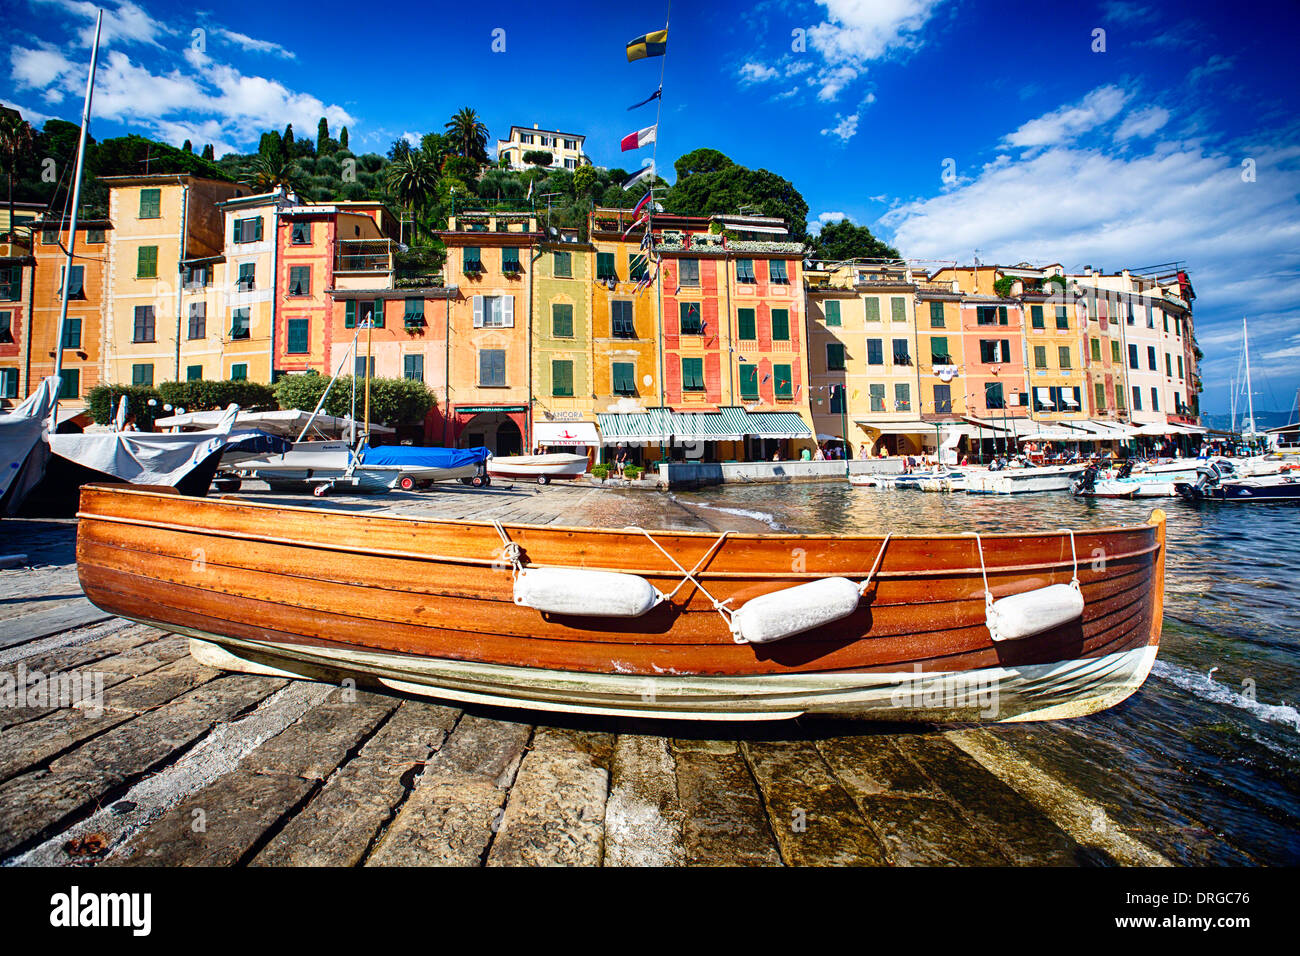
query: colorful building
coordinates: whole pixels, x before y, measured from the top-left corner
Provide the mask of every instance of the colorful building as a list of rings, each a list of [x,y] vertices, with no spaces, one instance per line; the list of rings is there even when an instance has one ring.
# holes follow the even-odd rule
[[[32,251],[32,241],[29,236],[16,232],[0,236],[0,408],[9,408],[19,403],[32,389],[30,366],[32,355],[32,337],[30,333],[32,299],[35,276],[35,261]]]

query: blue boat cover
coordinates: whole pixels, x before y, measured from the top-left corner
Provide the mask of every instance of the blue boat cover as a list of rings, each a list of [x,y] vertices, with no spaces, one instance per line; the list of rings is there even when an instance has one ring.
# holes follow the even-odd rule
[[[486,447],[463,448],[425,447],[398,445],[386,445],[372,448],[367,444],[361,448],[361,461],[367,464],[376,465],[452,468],[481,464],[492,454]]]
[[[254,429],[231,431],[226,444],[226,450],[251,454],[282,455],[292,449],[293,443],[287,439],[259,430]]]

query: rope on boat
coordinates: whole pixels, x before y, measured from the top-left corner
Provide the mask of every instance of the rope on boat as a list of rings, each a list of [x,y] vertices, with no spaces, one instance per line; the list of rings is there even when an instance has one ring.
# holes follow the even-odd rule
[[[874,576],[880,568],[882,562],[886,547],[892,537],[892,532],[888,532],[883,540],[872,568],[858,589],[859,596],[864,596],[871,583]]]
[[[664,599],[669,600],[689,581],[710,600],[715,611],[720,614],[730,627],[733,610],[725,606],[733,599],[729,598],[720,602],[705,588],[695,576],[721,546],[730,534],[730,530],[722,532],[692,569],[688,571],[667,551],[655,539],[647,530],[636,526],[629,526],[624,530],[640,532],[683,574],[683,579]]]
[[[518,544],[511,541],[503,525],[498,520],[492,520],[492,525],[503,541],[502,557],[512,564],[512,578],[515,578],[522,569],[521,559],[522,549]]]
[[[981,537],[978,532],[969,531],[962,534],[973,536],[976,540],[984,589],[986,623],[993,641],[1014,640],[1038,634],[1079,618],[1085,606],[1078,577],[1078,564],[1074,530],[1060,527],[1059,531],[1069,534],[1073,564],[1072,577],[1069,585],[1058,584],[1039,588],[1006,597],[995,601],[989,587]]]

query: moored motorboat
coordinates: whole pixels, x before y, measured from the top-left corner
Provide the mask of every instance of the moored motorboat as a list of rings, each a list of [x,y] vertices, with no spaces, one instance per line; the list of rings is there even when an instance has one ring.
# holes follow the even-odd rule
[[[1187,501],[1194,502],[1210,500],[1258,503],[1289,502],[1300,501],[1300,478],[1293,472],[1241,477],[1226,473],[1216,463],[1203,469],[1196,481],[1180,482],[1176,485],[1177,493]]]
[[[487,461],[486,472],[494,478],[535,480],[543,485],[554,479],[571,479],[580,477],[587,472],[588,458],[583,455],[560,453],[549,453],[540,455],[493,457]]]
[[[1033,467],[1009,467],[998,470],[993,469],[970,475],[966,481],[966,493],[1005,494],[1065,490],[1070,488],[1075,478],[1083,472],[1086,466],[1081,463],[1076,465],[1068,465]]]
[[[79,578],[89,599],[111,613],[192,636],[196,659],[230,669],[314,678],[363,675],[390,687],[449,700],[567,712],[703,719],[777,719],[808,713],[884,718],[1012,721],[1077,716],[1112,706],[1141,686],[1157,653],[1163,600],[1164,516],[1158,510],[1147,525],[1064,532],[925,536],[766,535],[508,525],[290,507],[232,499],[191,500],[163,492],[103,486],[83,489],[77,545]]]
[[[377,493],[399,488],[407,490],[437,481],[480,478],[489,451],[481,447],[465,449],[406,446],[362,446],[356,450],[346,441],[296,441],[286,452],[243,459],[233,469],[241,478],[263,480],[276,490],[313,489],[318,495],[339,487],[362,492]]]

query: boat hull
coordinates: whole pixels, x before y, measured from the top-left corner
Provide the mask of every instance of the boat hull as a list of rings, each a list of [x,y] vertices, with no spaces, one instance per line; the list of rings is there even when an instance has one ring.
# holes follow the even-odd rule
[[[968,476],[965,491],[972,494],[1011,494],[1050,491],[1069,490],[1075,479],[1084,471],[1085,465],[1076,467],[1068,466],[1026,469],[1007,469],[1000,471],[990,471]]]
[[[493,477],[520,479],[536,479],[544,477],[550,479],[572,479],[580,477],[586,473],[589,462],[585,456],[556,454],[541,456],[517,456],[489,459],[486,466],[487,473]]]
[[[772,644],[737,644],[713,601],[737,608],[760,596],[837,575],[863,581],[880,555],[881,538],[653,532],[654,540],[684,568],[700,566],[691,585],[644,535],[627,531],[444,521],[273,505],[229,499],[196,500],[136,489],[84,488],[77,545],[79,578],[88,597],[104,610],[219,645],[232,655],[231,669],[270,665],[306,677],[315,669],[371,676],[396,688],[444,697],[563,711],[715,719],[778,719],[802,713],[856,714],[910,719],[1005,720],[1077,715],[1110,706],[1140,685],[1159,640],[1163,590],[1164,522],[1158,511],[1149,525],[1077,532],[1078,575],[1086,606],[1082,617],[1020,641],[993,642],[984,619],[984,587],[976,541],[970,536],[893,537],[856,610],[842,619]],[[538,612],[514,603],[512,566],[502,559],[502,530],[529,567],[577,568],[638,574],[670,598],[640,617],[612,619]],[[1068,535],[1046,534],[984,535],[983,552],[995,598],[1069,581],[1074,572]],[[950,691],[961,685],[996,693],[999,706],[930,706],[921,690]]]

